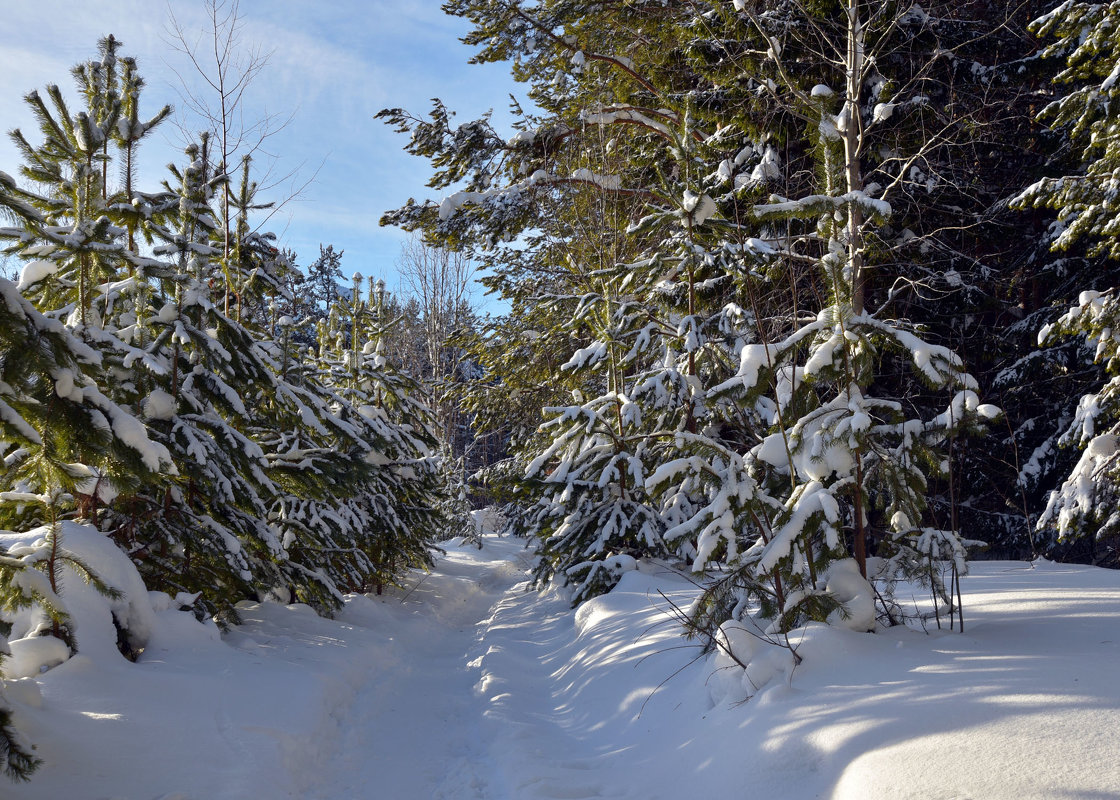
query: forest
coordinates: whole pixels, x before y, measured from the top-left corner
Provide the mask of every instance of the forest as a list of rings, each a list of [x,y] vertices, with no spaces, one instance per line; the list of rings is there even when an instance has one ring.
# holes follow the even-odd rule
[[[136,153],[173,111],[143,107],[141,68],[110,35],[72,72],[72,91],[51,85],[25,95],[39,130],[10,132],[23,159],[0,175],[0,241],[18,272],[0,281],[0,437],[3,457],[0,518],[0,669],[13,640],[51,639],[71,653],[77,647],[65,583],[82,580],[112,604],[120,652],[134,659],[145,647],[120,588],[66,545],[74,524],[97,531],[127,555],[148,590],[226,631],[239,624],[239,602],[275,596],[331,616],[355,593],[376,594],[434,563],[438,541],[480,537],[470,510],[489,507],[534,551],[531,586],[558,589],[573,608],[604,594],[650,558],[694,575],[702,591],[680,614],[681,633],[738,662],[727,624],[750,619],[777,645],[812,622],[865,631],[910,623],[913,612],[895,590],[921,586],[937,626],[964,628],[961,581],[973,559],[1039,559],[1120,568],[1120,379],[1117,265],[1120,249],[1120,3],[814,0],[446,0],[443,10],[468,22],[475,62],[507,64],[531,102],[513,102],[514,130],[497,130],[488,116],[456,123],[452,101],[379,113],[413,155],[430,160],[432,198],[404,199],[380,221],[412,233],[404,254],[410,297],[394,297],[370,277],[343,278],[344,241],[327,245],[306,265],[254,221],[267,207],[251,157],[219,115],[160,180],[137,174]],[[0,693],[0,765],[12,779],[28,778],[38,765]],[[485,316],[471,309],[464,291],[473,268],[504,310]]]
[[[660,556],[723,569],[693,620],[703,632],[754,602],[785,629],[828,612],[820,581],[835,561],[853,558],[861,574],[884,584],[924,574],[947,602],[967,556],[1068,559],[1116,567],[1115,313],[1117,8],[1107,4],[778,2],[497,3],[460,1],[445,7],[471,21],[477,62],[507,61],[535,104],[505,137],[484,118],[456,126],[439,100],[427,117],[399,108],[381,112],[434,167],[431,188],[449,193],[441,202],[412,200],[383,218],[485,264],[484,283],[512,305],[466,342],[485,379],[462,390],[476,426],[507,429],[512,458],[479,474],[485,486],[509,493],[514,528],[541,542],[537,582],[570,584],[574,603],[610,588],[633,557]],[[930,563],[954,563],[946,584]],[[893,615],[887,591],[880,611]]]

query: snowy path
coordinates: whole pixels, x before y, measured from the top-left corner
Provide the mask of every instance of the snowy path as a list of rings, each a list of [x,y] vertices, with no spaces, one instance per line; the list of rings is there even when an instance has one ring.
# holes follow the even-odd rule
[[[398,603],[412,613],[396,615],[400,630],[387,643],[373,672],[337,721],[343,732],[335,745],[335,754],[318,772],[326,779],[307,796],[316,800],[345,800],[375,795],[386,798],[432,798],[436,800],[488,800],[499,797],[490,783],[493,770],[483,726],[487,703],[475,690],[480,640],[493,606],[525,579],[523,541],[489,539],[486,556],[471,549],[453,551],[439,562],[437,571],[422,577],[403,597],[386,599],[386,604]]]
[[[689,657],[680,653],[660,653],[658,641],[677,636],[660,595],[653,591],[619,592],[617,620],[606,600],[591,604],[575,615],[555,593],[525,593],[527,557],[521,540],[487,537],[485,550],[455,549],[400,599],[391,597],[359,608],[394,606],[391,616],[374,621],[357,618],[352,608],[342,620],[385,633],[387,624],[394,628],[365,684],[332,717],[330,756],[312,770],[320,778],[306,796],[311,800],[348,800],[375,796],[400,800],[545,800],[662,796],[647,787],[631,786],[635,773],[666,767],[659,745],[646,752],[634,749],[635,732],[655,742],[667,735],[678,745],[683,722],[701,720],[695,706],[686,710],[647,702],[659,692],[658,685]],[[636,624],[651,631],[632,643],[624,640]],[[666,797],[679,797],[678,789],[667,789]],[[687,740],[679,753],[690,758]]]
[[[1096,621],[1120,618],[1120,592],[1115,573],[1089,569],[980,564],[969,582],[970,624],[968,634],[892,629],[874,637],[817,626],[801,644],[807,660],[791,684],[779,679],[745,705],[731,699],[712,704],[711,689],[740,677],[736,671],[718,672],[708,661],[687,668],[699,651],[681,640],[668,603],[686,605],[695,592],[687,580],[656,567],[627,574],[617,589],[572,611],[554,592],[525,593],[522,542],[487,537],[485,550],[453,550],[408,598],[393,652],[348,708],[334,758],[315,773],[330,776],[308,798],[346,800],[375,796],[400,800],[658,800],[751,794],[800,800],[928,799],[1088,797],[1119,800],[1120,768],[1072,769],[1067,761],[1092,764],[1120,729],[1120,706],[1113,682],[1119,640]],[[1084,583],[1071,593],[1058,586],[1073,574]],[[1106,731],[1105,738],[1079,736],[1085,730]],[[1045,747],[1046,740],[1064,742],[1059,753]],[[1023,768],[1026,751],[1039,772]],[[952,771],[940,754],[951,753]]]

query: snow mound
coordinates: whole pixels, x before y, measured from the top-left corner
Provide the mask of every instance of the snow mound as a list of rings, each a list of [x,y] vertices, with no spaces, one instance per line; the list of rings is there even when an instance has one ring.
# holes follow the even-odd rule
[[[109,586],[120,593],[119,597],[111,598],[101,594],[68,566],[60,567],[61,602],[69,615],[78,652],[97,661],[114,661],[123,659],[117,646],[119,627],[133,649],[142,650],[157,627],[156,614],[150,602],[147,589],[131,561],[109,537],[92,526],[65,521],[59,526],[57,535],[61,548],[72,555]],[[42,547],[49,530],[44,527],[22,533],[0,532],[0,544],[11,557],[21,558]],[[44,621],[43,613],[33,607],[8,615],[13,627],[11,635],[15,641],[37,636]],[[37,653],[44,654],[53,645],[37,644],[31,647]],[[27,578],[35,578],[30,567]]]
[[[5,680],[33,677],[68,660],[70,656],[69,648],[63,641],[52,636],[33,636],[9,641],[11,655],[3,661],[0,673]]]
[[[143,412],[147,420],[168,420],[173,418],[176,412],[176,400],[170,393],[158,388],[153,390],[143,402]]]

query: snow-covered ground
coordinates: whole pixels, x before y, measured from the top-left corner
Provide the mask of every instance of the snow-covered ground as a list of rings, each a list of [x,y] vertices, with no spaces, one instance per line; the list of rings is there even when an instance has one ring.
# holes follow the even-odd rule
[[[29,784],[0,786],[0,797],[195,800],[274,798],[424,800],[731,797],[974,800],[1120,797],[1120,572],[1052,564],[978,563],[965,581],[966,633],[891,629],[872,636],[819,626],[794,639],[805,662],[745,700],[741,672],[724,668],[679,637],[670,604],[687,605],[696,590],[682,577],[654,565],[628,573],[615,591],[572,612],[558,595],[525,592],[526,555],[519,540],[487,536],[482,550],[450,543],[435,572],[414,577],[408,589],[379,597],[353,597],[336,620],[320,619],[307,608],[270,603],[242,605],[244,624],[226,637],[157,602],[147,618],[150,642],[139,663],[129,663],[94,638],[112,629],[105,618],[77,619],[83,653],[35,677],[6,683],[18,722],[46,763]],[[74,580],[66,589],[76,608],[85,588]]]

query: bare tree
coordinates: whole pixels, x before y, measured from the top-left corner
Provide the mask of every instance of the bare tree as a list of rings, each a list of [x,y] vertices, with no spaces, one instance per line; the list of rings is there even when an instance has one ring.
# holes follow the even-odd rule
[[[253,157],[269,138],[283,130],[294,116],[277,114],[248,115],[245,105],[246,93],[268,64],[273,53],[243,39],[244,19],[240,11],[240,0],[204,0],[206,22],[202,28],[190,30],[176,17],[169,3],[167,32],[169,45],[187,58],[193,71],[201,80],[200,88],[193,88],[186,75],[176,72],[181,82],[180,93],[184,106],[200,119],[218,145],[219,169],[229,174],[233,164]],[[221,213],[223,225],[223,267],[229,284],[232,243],[233,191],[232,182],[226,182],[221,195]],[[293,176],[294,170],[285,175],[256,188],[269,188]],[[288,200],[297,196],[310,181],[289,194]],[[274,214],[286,201],[269,205]],[[230,291],[226,291],[226,310],[227,314]]]
[[[426,244],[416,235],[404,242],[397,262],[403,293],[416,299],[423,327],[423,345],[427,362],[423,376],[430,387],[431,400],[444,440],[458,456],[462,454],[457,429],[463,420],[451,392],[452,384],[459,375],[462,365],[462,352],[448,343],[450,337],[470,321],[472,314],[470,292],[476,268],[464,254]]]

